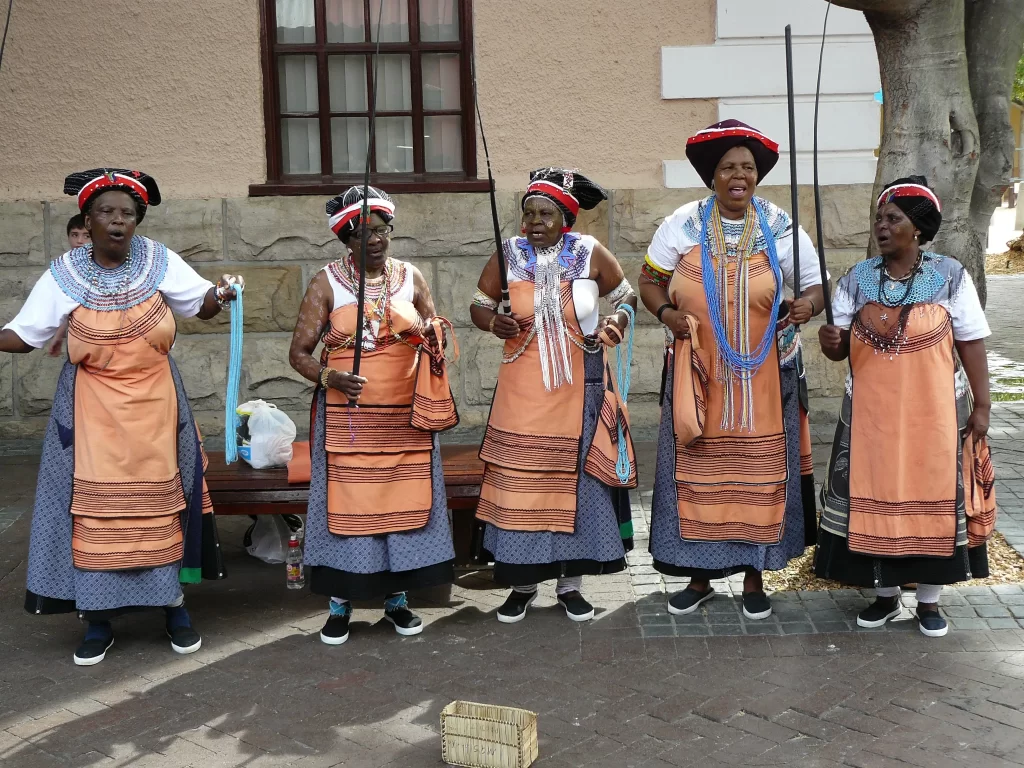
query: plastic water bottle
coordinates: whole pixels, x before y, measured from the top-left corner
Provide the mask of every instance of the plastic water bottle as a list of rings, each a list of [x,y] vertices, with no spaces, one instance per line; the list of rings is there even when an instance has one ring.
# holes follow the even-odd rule
[[[289,540],[286,561],[286,581],[288,589],[304,589],[305,581],[303,566],[303,552],[300,540],[298,534],[291,534]]]

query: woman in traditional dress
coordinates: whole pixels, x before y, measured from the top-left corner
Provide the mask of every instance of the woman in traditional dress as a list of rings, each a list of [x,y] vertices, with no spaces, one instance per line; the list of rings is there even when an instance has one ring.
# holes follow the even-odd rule
[[[384,191],[368,187],[368,221],[361,221],[363,186],[356,186],[326,204],[330,227],[348,248],[348,255],[319,271],[307,288],[291,343],[290,363],[304,378],[317,383],[311,413],[311,476],[304,556],[312,592],[329,597],[329,615],[319,637],[325,644],[340,645],[348,640],[352,600],[384,599],[384,616],[401,636],[422,633],[422,620],[408,608],[406,590],[452,583],[454,555],[437,431],[454,425],[456,418],[444,368],[442,324],[451,325],[437,317],[428,285],[416,266],[388,257],[395,205]],[[365,313],[360,375],[352,374],[357,320],[357,300],[363,229],[369,229],[365,257]],[[431,400],[428,384],[432,375],[440,393]],[[319,360],[312,355],[321,340],[325,346]]]
[[[821,577],[876,590],[876,601],[857,616],[859,627],[879,627],[900,614],[900,584],[917,583],[917,618],[921,633],[933,637],[945,635],[948,625],[937,609],[942,585],[988,576],[986,541],[995,524],[994,476],[986,441],[990,404],[985,338],[991,333],[969,272],[957,260],[925,250],[941,224],[941,203],[922,176],[912,176],[888,184],[878,199],[873,231],[881,254],[856,264],[838,283],[833,299],[834,324],[820,328],[819,338],[824,354],[833,361],[849,360],[850,370],[822,495],[823,509],[814,569]]]
[[[637,485],[626,412],[615,386],[604,348],[622,342],[636,298],[615,257],[593,237],[571,231],[580,209],[592,209],[608,197],[602,189],[577,171],[548,168],[534,171],[522,203],[522,237],[506,240],[502,245],[511,300],[512,316],[497,312],[501,286],[498,256],[494,253],[482,272],[471,311],[474,324],[506,342],[480,457],[487,463],[476,517],[486,522],[484,545],[495,561],[494,581],[514,588],[496,615],[503,624],[521,621],[537,595],[537,583],[557,578],[556,597],[572,621],[589,621],[595,609],[582,595],[582,577],[624,570],[626,548],[632,548],[632,531],[627,488]],[[616,471],[619,442],[628,446],[630,463],[621,478]],[[616,309],[610,316],[599,318],[598,296],[607,298]]]
[[[88,623],[85,638],[73,657],[77,665],[99,664],[114,641],[110,619],[120,612],[143,607],[164,607],[172,650],[191,654],[202,645],[183,604],[182,585],[224,576],[214,520],[204,480],[205,456],[177,368],[169,355],[177,330],[172,314],[211,319],[235,296],[236,277],[224,275],[215,287],[164,245],[134,234],[148,207],[161,201],[156,181],[142,172],[117,169],[95,169],[67,176],[64,193],[76,196],[93,242],[59,256],[39,280],[17,317],[0,332],[0,351],[22,353],[43,347],[62,323],[68,321],[68,360],[59,377],[41,459],[30,540],[26,609],[37,614],[78,611]]]
[[[687,141],[686,156],[714,194],[679,208],[659,226],[649,249],[640,279],[641,300],[669,330],[650,539],[655,568],[666,575],[690,577],[688,588],[669,597],[668,611],[675,615],[689,614],[715,595],[710,580],[744,572],[742,610],[748,620],[770,617],[772,606],[763,588],[762,571],[783,569],[788,561],[802,554],[816,527],[810,442],[798,328],[823,308],[818,261],[809,237],[799,229],[801,298],[787,302],[782,291],[794,286],[793,227],[784,210],[755,195],[757,186],[778,161],[778,145],[762,133],[736,120],[726,120],[701,131]]]

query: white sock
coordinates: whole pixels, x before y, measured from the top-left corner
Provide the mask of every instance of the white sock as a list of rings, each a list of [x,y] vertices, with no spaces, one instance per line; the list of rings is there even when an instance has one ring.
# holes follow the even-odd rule
[[[331,602],[335,603],[339,605],[344,605],[349,602],[347,599],[338,597],[331,597]]]
[[[537,591],[537,587],[536,583],[531,585],[527,585],[513,586],[513,591],[522,593],[526,594],[530,594]]]
[[[556,595],[562,595],[570,592],[577,591],[581,592],[582,588],[583,576],[575,577],[563,577],[558,579],[556,585]]]
[[[929,604],[934,603],[938,603],[943,586],[941,585],[918,584],[917,591],[917,601],[919,604],[924,603]]]
[[[901,589],[898,587],[886,587],[876,588],[876,596],[880,598],[886,598],[899,597],[901,593]]]

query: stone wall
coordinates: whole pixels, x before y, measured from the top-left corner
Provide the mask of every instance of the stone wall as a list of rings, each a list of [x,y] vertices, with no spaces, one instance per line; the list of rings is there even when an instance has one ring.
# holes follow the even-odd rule
[[[262,398],[276,403],[294,418],[301,434],[307,431],[311,386],[290,368],[286,359],[292,328],[306,284],[319,268],[342,254],[342,246],[326,226],[322,197],[171,200],[149,211],[139,232],[165,243],[211,280],[226,272],[243,274],[247,282],[242,399]],[[462,420],[449,439],[470,440],[480,437],[499,367],[500,343],[470,325],[468,308],[480,272],[494,243],[487,195],[399,195],[392,255],[416,263],[431,286],[438,311],[456,325],[462,356],[450,373]],[[75,206],[66,201],[0,203],[0,325],[12,319],[50,259],[65,250],[65,225]],[[576,227],[608,244],[618,257],[635,286],[645,249],[660,221],[680,205],[703,196],[706,190],[615,190],[599,209],[584,213]],[[211,437],[222,434],[228,342],[226,314],[211,321],[181,320],[174,352],[204,434]],[[0,355],[0,439],[37,439],[43,434],[58,370],[64,362],[36,351],[26,355]],[[869,185],[823,189],[824,240],[830,269],[835,277],[863,256],[868,237]],[[651,439],[657,426],[663,333],[652,316],[640,310],[630,400],[636,438]],[[846,367],[826,362],[817,347],[815,328],[805,333],[807,366],[814,410],[832,420]],[[502,191],[498,206],[505,235],[518,231],[518,192]],[[801,223],[808,232],[815,233],[812,190],[801,189]],[[789,207],[789,189],[769,186],[761,191],[776,203]]]

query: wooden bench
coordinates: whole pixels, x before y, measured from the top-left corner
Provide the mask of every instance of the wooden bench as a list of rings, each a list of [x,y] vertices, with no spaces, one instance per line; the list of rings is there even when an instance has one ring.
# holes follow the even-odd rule
[[[225,465],[223,452],[208,452],[209,466],[205,477],[217,515],[306,514],[308,498],[308,483],[289,484],[286,468],[254,469],[240,460],[231,465]],[[482,558],[483,525],[474,518],[483,478],[484,466],[478,455],[478,445],[442,445],[443,468],[448,506],[451,511],[453,535],[457,566],[484,565]]]

